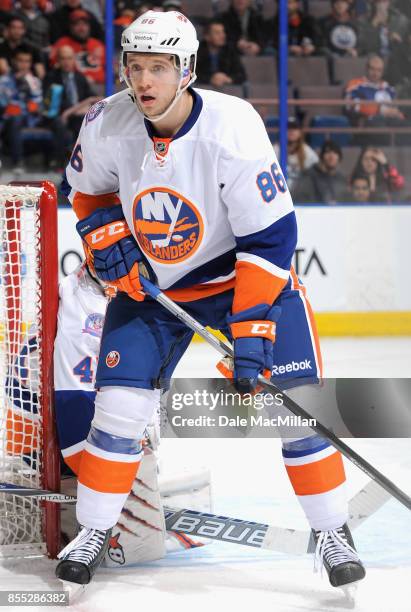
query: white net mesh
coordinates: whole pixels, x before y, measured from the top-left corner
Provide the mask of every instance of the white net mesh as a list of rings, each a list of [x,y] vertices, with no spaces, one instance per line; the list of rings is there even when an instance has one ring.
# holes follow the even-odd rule
[[[39,253],[40,235],[39,200],[42,188],[0,186],[0,416],[0,481],[29,486],[40,486],[41,462],[41,413],[39,404],[41,352],[38,343],[41,331],[40,306],[40,260]],[[43,550],[42,521],[42,505],[34,499],[0,493],[0,555],[18,554]]]

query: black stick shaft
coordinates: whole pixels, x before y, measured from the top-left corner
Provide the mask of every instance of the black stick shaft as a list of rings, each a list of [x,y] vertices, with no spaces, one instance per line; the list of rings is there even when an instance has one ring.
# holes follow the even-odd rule
[[[411,511],[411,498],[378,470],[340,439],[331,431],[326,427],[316,420],[316,424],[309,427],[330,441],[330,443],[355,465],[359,468],[407,508]],[[267,388],[276,393],[281,393],[284,401],[284,406],[288,409],[295,415],[307,419],[312,419],[312,416],[293,400],[282,392],[275,384],[267,380],[263,377],[259,377],[259,382]]]
[[[324,437],[349,460],[359,468],[407,508],[411,511],[411,498],[403,491],[350,447],[337,437],[333,432],[316,420],[316,425],[309,425],[313,430]],[[222,354],[234,358],[233,349],[228,344],[223,342],[212,334],[195,319],[176,304],[147,279],[142,278],[141,282],[146,293],[161,304],[168,310]],[[275,384],[261,376],[257,379],[266,388],[282,395],[284,399],[284,406],[295,415],[307,419],[314,419],[311,415],[278,388]]]

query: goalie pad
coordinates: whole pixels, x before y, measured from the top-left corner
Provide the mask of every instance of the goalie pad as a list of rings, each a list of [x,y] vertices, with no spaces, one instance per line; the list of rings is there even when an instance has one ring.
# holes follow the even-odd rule
[[[161,493],[162,505],[174,508],[186,508],[199,511],[208,512],[212,512],[212,504],[210,478],[210,472],[208,468],[200,468],[194,471],[192,470],[180,470],[177,474],[173,474],[162,476],[160,471],[159,485]],[[178,533],[174,531],[166,531],[166,547],[167,553],[180,552],[181,550],[193,548],[205,545],[210,542],[205,538],[192,537],[186,534]]]
[[[199,469],[195,471],[184,470],[176,474],[165,475],[158,480],[157,473],[157,457],[150,447],[146,445],[138,476],[133,484],[132,491],[127,499],[117,524],[113,529],[104,563],[107,567],[121,567],[161,559],[166,554],[205,545],[207,540],[173,532],[165,532],[163,505],[174,507],[181,507],[204,511],[211,511],[211,499],[210,476],[208,469]],[[75,506],[62,506],[62,535],[65,543],[74,538],[78,527],[75,515]],[[62,481],[62,492],[71,495],[76,495],[76,479],[67,479]]]
[[[165,527],[164,518],[157,478],[157,459],[152,449],[146,446],[144,450],[144,456],[136,478],[133,483],[132,488],[116,525],[113,529],[104,563],[107,567],[115,567],[161,559],[166,554],[165,539]]]

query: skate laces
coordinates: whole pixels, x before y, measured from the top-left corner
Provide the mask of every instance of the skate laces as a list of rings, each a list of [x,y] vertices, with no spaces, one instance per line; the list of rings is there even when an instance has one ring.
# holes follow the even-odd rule
[[[330,530],[317,532],[318,538],[314,559],[314,573],[320,569],[322,574],[324,563],[324,558],[330,567],[349,561],[361,562],[354,548],[348,542],[343,527],[334,530]]]
[[[105,539],[106,531],[87,528],[82,528],[78,535],[57,555],[59,559],[69,560],[81,562],[86,564],[90,564],[100,551]]]

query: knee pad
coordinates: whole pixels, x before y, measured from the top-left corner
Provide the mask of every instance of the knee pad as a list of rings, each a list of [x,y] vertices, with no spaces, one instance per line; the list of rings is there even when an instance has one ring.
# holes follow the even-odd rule
[[[92,423],[92,427],[116,436],[128,438],[138,439],[142,438],[147,425],[152,421],[154,413],[158,408],[160,399],[160,390],[157,389],[153,390],[130,387],[112,387],[108,386],[100,389],[96,394],[95,407],[95,414]]]

